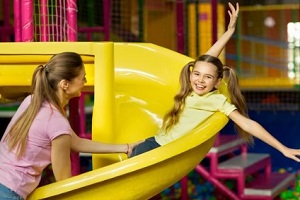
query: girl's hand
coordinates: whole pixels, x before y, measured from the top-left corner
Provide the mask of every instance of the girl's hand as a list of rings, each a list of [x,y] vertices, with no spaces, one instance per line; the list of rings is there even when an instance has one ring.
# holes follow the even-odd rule
[[[236,10],[233,5],[229,2],[229,4],[228,2],[230,10],[228,10],[228,13],[230,17],[230,21],[228,25],[228,30],[231,29],[235,30],[237,20],[239,11],[239,5],[240,4],[236,3]]]
[[[300,162],[300,159],[296,156],[300,156],[300,149],[291,149],[286,147],[282,152],[284,155],[285,156],[296,161],[296,162]]]
[[[146,140],[142,140],[137,142],[129,144],[128,143],[128,148],[127,155],[129,158],[132,153],[132,150],[137,146],[145,141]]]

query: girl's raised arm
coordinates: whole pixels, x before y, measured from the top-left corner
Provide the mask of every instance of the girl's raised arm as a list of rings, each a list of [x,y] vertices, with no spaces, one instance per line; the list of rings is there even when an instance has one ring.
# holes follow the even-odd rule
[[[235,31],[236,24],[238,16],[239,10],[239,5],[240,4],[236,3],[236,8],[230,3],[228,3],[229,5],[230,10],[228,10],[228,13],[230,17],[230,22],[229,22],[227,31],[221,36],[218,40],[205,54],[206,54],[217,57],[219,56],[221,52],[224,48],[226,44],[229,40]]]

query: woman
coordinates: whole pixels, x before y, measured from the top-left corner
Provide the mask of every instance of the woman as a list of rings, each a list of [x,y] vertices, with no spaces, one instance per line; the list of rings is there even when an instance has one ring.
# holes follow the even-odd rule
[[[32,81],[32,94],[26,97],[19,107],[9,124],[0,143],[0,199],[26,199],[29,194],[38,186],[41,178],[41,174],[45,167],[51,164],[56,181],[62,180],[71,177],[71,170],[70,151],[90,153],[125,153],[130,156],[133,148],[139,143],[127,144],[107,144],[80,138],[75,134],[70,125],[66,116],[65,107],[71,98],[80,96],[81,92],[86,82],[85,71],[82,59],[77,53],[71,52],[64,52],[53,56],[45,65],[41,65],[36,68],[33,74]]]

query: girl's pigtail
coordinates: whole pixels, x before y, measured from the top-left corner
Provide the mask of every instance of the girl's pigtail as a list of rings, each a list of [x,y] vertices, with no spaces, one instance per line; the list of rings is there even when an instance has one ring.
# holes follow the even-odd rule
[[[224,78],[226,82],[227,81],[228,92],[229,92],[231,103],[235,105],[237,108],[238,112],[240,112],[243,116],[248,117],[248,111],[246,103],[244,96],[243,96],[239,86],[239,82],[236,74],[234,70],[231,68],[227,66],[224,66],[223,69],[223,80]],[[238,132],[244,140],[248,143],[253,143],[253,136],[250,134],[242,130],[240,127],[236,126],[235,127]]]
[[[178,122],[180,113],[182,112],[185,102],[186,97],[190,94],[191,90],[190,79],[190,75],[193,69],[194,63],[194,61],[187,63],[182,69],[180,75],[180,81],[179,79],[180,85],[180,89],[178,93],[174,96],[174,104],[170,111],[164,116],[163,121],[163,128],[167,131],[169,131],[173,125],[174,125]]]

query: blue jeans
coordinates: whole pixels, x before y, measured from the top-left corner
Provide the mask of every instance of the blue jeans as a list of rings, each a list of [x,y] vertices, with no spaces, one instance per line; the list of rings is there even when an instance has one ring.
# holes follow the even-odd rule
[[[5,186],[1,184],[0,185],[0,199],[3,200],[24,200],[23,198],[13,191]]]
[[[156,142],[156,141],[154,137],[151,137],[145,140],[145,141],[134,148],[131,155],[130,156],[130,157],[134,157],[135,156],[146,152],[161,146]]]

